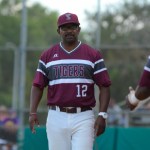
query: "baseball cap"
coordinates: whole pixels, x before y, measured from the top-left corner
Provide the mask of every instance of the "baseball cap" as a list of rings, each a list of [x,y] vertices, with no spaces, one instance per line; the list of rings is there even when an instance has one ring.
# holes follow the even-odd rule
[[[58,27],[59,27],[65,24],[72,23],[79,25],[80,25],[77,15],[72,13],[64,13],[66,14],[61,14],[63,15],[59,16],[57,23]]]

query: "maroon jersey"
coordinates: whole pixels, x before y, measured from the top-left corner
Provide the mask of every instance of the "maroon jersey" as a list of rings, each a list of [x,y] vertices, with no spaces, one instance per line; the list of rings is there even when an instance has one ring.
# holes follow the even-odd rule
[[[42,89],[48,85],[48,92],[47,96],[48,98],[47,105],[54,105],[66,107],[77,107],[88,106],[93,107],[95,106],[94,85],[95,83],[99,86],[103,86],[107,87],[111,85],[111,80],[110,82],[109,76],[102,57],[100,53],[89,46],[80,42],[76,48],[70,52],[66,51],[62,46],[61,43],[55,45],[49,49],[43,52],[40,58],[39,63],[33,83],[34,86],[38,86]]]
[[[144,67],[144,70],[141,77],[139,82],[139,86],[145,87],[149,87],[150,89],[150,57],[149,55],[147,63]]]

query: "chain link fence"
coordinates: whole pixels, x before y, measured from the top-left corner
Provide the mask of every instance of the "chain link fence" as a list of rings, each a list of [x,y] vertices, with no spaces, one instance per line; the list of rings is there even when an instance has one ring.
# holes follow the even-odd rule
[[[128,87],[132,85],[134,89],[137,84],[150,51],[150,47],[109,47],[102,47],[101,50],[103,56],[105,60],[106,67],[107,67],[112,81],[111,92],[111,99],[115,100],[117,107],[119,107],[119,112],[114,109],[108,109],[109,117],[107,124],[108,124],[108,127],[116,126],[121,127],[136,127],[143,126],[148,127],[150,126],[149,111],[149,103],[144,104],[144,106],[133,112],[130,112],[127,108],[125,104],[125,97],[128,93]],[[0,105],[4,105],[11,109],[15,110],[18,114],[19,110],[19,100],[17,99],[18,91],[18,80],[16,77],[18,72],[19,66],[16,61],[18,56],[16,52],[17,52],[17,48],[11,47],[0,47]],[[25,100],[25,104],[23,112],[24,112],[24,122],[25,126],[28,126],[28,117],[29,105],[30,91],[35,71],[36,71],[38,60],[42,50],[47,48],[28,48],[26,52],[27,55],[26,60],[26,65]],[[39,120],[41,125],[45,125],[47,114],[48,109],[46,105],[46,92],[45,92],[38,111]],[[94,109],[95,113],[95,116],[97,116],[99,103],[98,100],[98,95],[99,95],[97,86],[95,89],[96,105]],[[5,139],[3,135],[2,139]]]

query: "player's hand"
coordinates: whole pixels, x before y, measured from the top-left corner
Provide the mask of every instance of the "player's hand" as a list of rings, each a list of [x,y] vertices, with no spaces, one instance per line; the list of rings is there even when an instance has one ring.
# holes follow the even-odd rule
[[[98,136],[104,133],[106,126],[106,121],[102,116],[98,116],[95,122],[94,128],[95,130],[95,136]]]
[[[130,96],[134,95],[133,94],[135,95],[135,91],[130,85],[129,89],[129,93],[126,97],[126,104],[128,108],[132,111],[133,110],[137,107],[138,103],[131,104],[130,99],[129,101]]]
[[[126,98],[126,104],[128,108],[132,111],[133,110],[138,106],[136,105],[132,105],[129,101],[127,96]]]
[[[39,122],[37,116],[38,115],[30,115],[29,118],[29,123],[30,129],[32,133],[36,133],[35,126],[35,125],[39,126]]]

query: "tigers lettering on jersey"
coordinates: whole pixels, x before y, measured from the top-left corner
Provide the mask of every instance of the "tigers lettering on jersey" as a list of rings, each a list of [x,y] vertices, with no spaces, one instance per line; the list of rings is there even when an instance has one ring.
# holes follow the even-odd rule
[[[39,62],[39,66],[37,70],[38,71],[42,73],[42,74],[47,76],[47,77],[50,81],[51,82],[56,81],[59,79],[59,82],[56,82],[57,84],[61,82],[60,81],[69,83],[76,83],[77,81],[80,83],[91,83],[95,82],[91,80],[93,80],[93,74],[97,74],[105,70],[106,70],[104,63],[104,60],[102,59],[99,60],[94,63],[88,60],[68,59],[65,59],[63,60],[58,60],[49,62],[46,64],[40,60]],[[61,79],[69,79],[68,82],[64,80],[60,80]],[[79,80],[74,80],[75,78]],[[84,79],[86,80],[83,80]],[[51,83],[50,84],[51,86]]]
[[[57,66],[53,66],[52,69],[54,72],[55,78],[58,78],[61,77],[59,78],[63,77],[61,78],[68,77],[66,78],[73,77],[84,77],[84,66],[82,65],[55,65]]]
[[[107,69],[105,66],[104,61],[100,53],[87,45],[80,42],[75,49],[74,49],[70,52],[66,52],[66,51],[61,45],[61,43],[55,45],[49,49],[43,52],[40,58],[39,63],[33,85],[38,86],[41,88],[48,87],[48,100],[47,104],[50,105],[56,105],[68,107],[88,106],[93,107],[95,106],[94,87],[95,82],[98,86],[109,86],[111,83],[108,76]],[[68,93],[70,94],[66,94],[66,92]]]

